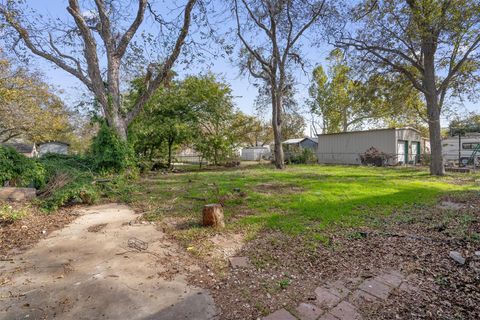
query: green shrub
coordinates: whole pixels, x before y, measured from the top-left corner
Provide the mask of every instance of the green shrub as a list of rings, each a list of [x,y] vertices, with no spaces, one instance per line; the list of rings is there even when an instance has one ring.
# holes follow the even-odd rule
[[[39,202],[40,206],[47,211],[53,211],[65,205],[76,203],[93,204],[99,197],[99,193],[96,187],[93,183],[95,176],[93,169],[94,165],[91,158],[70,155],[48,154],[40,160],[45,168],[48,177],[46,185],[39,192]]]
[[[317,158],[313,150],[308,148],[303,148],[299,152],[288,155],[286,161],[287,163],[296,164],[312,164],[317,162]]]
[[[2,186],[7,182],[12,186],[24,187],[28,186],[41,187],[45,184],[45,170],[41,164],[35,159],[30,159],[19,153],[11,147],[0,146],[0,185]]]
[[[0,224],[3,223],[12,223],[23,218],[28,215],[29,211],[25,208],[14,208],[10,205],[4,204],[0,204]]]
[[[40,207],[47,211],[54,211],[63,206],[70,204],[75,204],[79,203],[86,204],[93,204],[98,200],[99,196],[98,190],[94,184],[92,176],[88,174],[84,174],[80,176],[76,176],[74,180],[71,180],[66,183],[45,196],[40,195]]]
[[[103,122],[97,135],[93,140],[90,153],[96,170],[102,172],[121,172],[128,168],[132,168],[135,164],[134,159],[133,150],[126,141],[124,141],[109,127]]]

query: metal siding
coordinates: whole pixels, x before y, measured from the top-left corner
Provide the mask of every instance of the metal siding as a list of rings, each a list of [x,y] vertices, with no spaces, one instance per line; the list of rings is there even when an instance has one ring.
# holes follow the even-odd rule
[[[307,139],[303,141],[300,144],[300,146],[303,148],[307,148],[314,149],[314,151],[317,147],[317,143],[316,143],[313,141],[309,139]]]
[[[396,153],[395,129],[390,129],[386,130],[377,130],[336,134],[318,135],[318,146],[317,153],[319,163],[338,164],[360,164],[360,160],[359,155],[363,153],[372,146],[383,152],[390,154]]]

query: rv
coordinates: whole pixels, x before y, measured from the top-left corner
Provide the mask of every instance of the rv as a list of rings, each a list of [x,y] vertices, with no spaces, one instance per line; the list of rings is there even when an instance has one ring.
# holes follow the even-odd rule
[[[459,163],[459,159],[461,165],[467,165],[469,161],[473,156],[478,159],[476,163],[480,163],[480,152],[478,151],[480,143],[480,133],[468,133],[463,136],[455,135],[457,136],[451,136],[443,140],[442,143],[443,157],[446,162],[454,162]]]

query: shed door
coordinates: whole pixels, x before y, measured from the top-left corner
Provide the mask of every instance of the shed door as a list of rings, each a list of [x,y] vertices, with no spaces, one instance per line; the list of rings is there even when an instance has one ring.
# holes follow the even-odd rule
[[[420,142],[412,142],[412,144],[414,159],[415,163],[421,162],[420,161],[421,151]]]
[[[405,156],[405,150],[406,144],[405,146],[405,141],[398,141],[397,151],[398,155],[398,162],[400,162],[404,164],[406,159]]]

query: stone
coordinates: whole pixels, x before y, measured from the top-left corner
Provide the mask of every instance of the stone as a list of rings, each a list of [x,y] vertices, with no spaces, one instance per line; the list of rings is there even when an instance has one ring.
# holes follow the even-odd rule
[[[480,251],[475,251],[474,254],[474,259],[476,260],[480,260]]]
[[[322,313],[322,309],[321,309],[317,306],[311,304],[305,303],[300,303],[298,307],[296,309],[297,316],[298,316],[300,320],[316,320]]]
[[[229,260],[230,264],[232,268],[245,268],[249,267],[249,259],[246,257],[230,257]]]
[[[459,264],[462,265],[464,265],[466,260],[465,259],[458,251],[450,251],[449,256]]]
[[[296,318],[287,311],[284,309],[280,309],[271,314],[266,317],[263,318],[263,320],[297,320]]]
[[[318,319],[321,320],[338,320],[338,318],[334,316],[330,313],[328,313],[324,314],[321,318]]]
[[[331,308],[340,302],[341,298],[337,296],[324,287],[319,287],[315,290],[316,298],[316,303],[319,307],[324,308]]]
[[[391,272],[379,276],[375,278],[377,280],[393,287],[399,287],[403,280],[403,276],[400,273],[396,272]]]
[[[355,290],[349,299],[349,301],[350,301],[355,304],[362,304],[365,302],[373,302],[377,300],[378,299],[374,296],[364,291],[360,290]]]
[[[386,299],[391,291],[391,287],[385,284],[374,279],[366,279],[358,288],[378,298],[382,299]]]
[[[334,281],[336,282],[327,283],[326,286],[331,293],[343,299],[344,298],[350,293],[349,289],[348,289],[345,287],[343,282],[339,281]]]
[[[209,204],[204,206],[203,210],[203,214],[202,225],[205,226],[211,226],[217,228],[221,228],[225,227],[224,219],[223,208],[221,204]]]
[[[34,188],[26,188],[6,187],[1,187],[0,190],[0,200],[9,201],[21,202],[22,201],[28,201],[32,200],[36,198],[36,189]]]
[[[459,210],[463,208],[463,206],[462,204],[449,201],[442,201],[440,205],[436,206],[440,209],[447,210],[451,210],[455,211]]]
[[[344,301],[340,302],[336,307],[331,310],[330,311],[331,314],[341,320],[358,320],[362,319],[361,315],[359,314],[354,306],[348,302]]]

